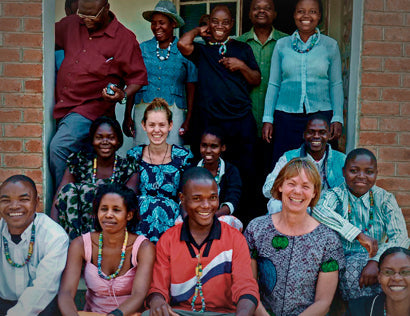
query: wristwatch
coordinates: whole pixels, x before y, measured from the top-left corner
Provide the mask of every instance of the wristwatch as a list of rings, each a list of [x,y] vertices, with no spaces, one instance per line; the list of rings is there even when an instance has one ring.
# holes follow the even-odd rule
[[[120,102],[120,104],[126,105],[127,101],[127,94],[125,90],[124,92],[124,97]]]

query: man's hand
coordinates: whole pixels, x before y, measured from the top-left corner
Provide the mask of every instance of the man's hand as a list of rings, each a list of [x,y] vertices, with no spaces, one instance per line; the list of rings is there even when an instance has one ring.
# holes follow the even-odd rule
[[[209,26],[207,25],[202,25],[204,26],[197,27],[198,35],[204,38],[206,38],[210,37],[210,35]]]
[[[244,67],[245,63],[241,60],[237,58],[233,57],[224,57],[218,61],[226,68],[232,72],[240,70]]]
[[[377,240],[364,234],[365,233],[360,233],[356,238],[363,247],[368,251],[369,255],[370,258],[375,256],[377,253],[378,249],[378,245]]]
[[[155,296],[155,297],[151,299],[149,303],[150,307],[150,316],[178,316],[178,314],[173,311],[169,304],[167,304],[165,300],[159,296]]]
[[[360,289],[366,286],[370,286],[377,283],[378,281],[378,273],[379,271],[378,266],[378,262],[374,261],[375,260],[370,260],[364,268],[363,268],[359,282]]]
[[[179,130],[179,135],[182,136],[183,136],[188,133],[189,129],[189,120],[185,119],[185,120],[181,126]]]
[[[107,88],[105,87],[102,91],[102,96],[105,101],[115,102],[119,102],[125,97],[125,93],[124,90],[121,89],[113,85],[112,85],[111,89],[115,92],[114,95],[111,95],[107,94]]]
[[[340,137],[342,133],[342,124],[339,122],[332,122],[330,128],[330,136],[329,140],[338,140]]]
[[[130,115],[125,115],[124,118],[122,126],[124,134],[129,137],[134,137],[136,136],[134,120],[132,119]]]
[[[271,143],[272,141],[273,129],[273,125],[274,124],[265,122],[266,123],[263,123],[262,133],[262,137],[267,143]]]

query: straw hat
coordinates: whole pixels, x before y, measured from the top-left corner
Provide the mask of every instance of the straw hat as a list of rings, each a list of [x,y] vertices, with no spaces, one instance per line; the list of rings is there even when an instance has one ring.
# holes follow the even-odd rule
[[[142,15],[145,20],[150,21],[151,21],[152,17],[152,15],[156,13],[160,13],[165,15],[169,17],[174,21],[176,22],[176,26],[177,28],[183,26],[185,23],[183,19],[178,15],[175,5],[171,2],[167,0],[160,0],[155,7],[154,10],[148,11],[143,12]]]

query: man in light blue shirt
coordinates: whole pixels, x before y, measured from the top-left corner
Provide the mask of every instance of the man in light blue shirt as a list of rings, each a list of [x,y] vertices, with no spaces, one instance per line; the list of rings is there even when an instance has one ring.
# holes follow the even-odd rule
[[[46,215],[41,213],[35,213],[39,200],[33,180],[23,175],[15,175],[4,181],[0,188],[0,214],[2,218],[0,222],[0,315],[6,315],[10,316],[59,315],[56,297],[59,287],[61,275],[66,263],[68,244],[68,237],[63,229]]]

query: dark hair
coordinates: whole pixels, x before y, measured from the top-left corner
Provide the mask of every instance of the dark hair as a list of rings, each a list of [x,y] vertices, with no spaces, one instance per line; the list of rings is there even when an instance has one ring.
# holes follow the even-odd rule
[[[124,204],[128,212],[134,212],[133,218],[128,222],[127,227],[128,230],[133,231],[138,223],[140,218],[139,213],[139,208],[138,203],[135,192],[130,189],[123,184],[113,183],[99,186],[96,193],[95,197],[93,201],[93,209],[92,209],[94,221],[94,226],[95,230],[99,232],[103,230],[98,220],[98,211],[102,198],[107,194],[117,194],[123,198]]]
[[[169,107],[169,106],[165,99],[156,97],[152,100],[146,108],[143,115],[142,122],[145,124],[147,120],[149,111],[150,112],[157,112],[161,111],[165,112],[168,123],[172,123],[172,114],[173,114]]]
[[[305,130],[306,130],[308,126],[312,121],[316,120],[320,120],[326,123],[329,131],[330,127],[330,123],[331,124],[328,118],[329,117],[327,117],[321,113],[316,113],[310,117],[305,126]]]
[[[319,11],[321,16],[319,20],[318,25],[320,25],[322,23],[323,19],[323,4],[321,0],[313,0],[317,2],[319,7]],[[294,4],[293,12],[295,12],[297,4],[302,1],[304,0],[296,0]]]
[[[363,148],[357,148],[351,151],[350,151],[346,157],[344,167],[343,165],[343,169],[345,168],[348,162],[349,161],[355,159],[357,156],[362,155],[368,156],[372,161],[373,162],[375,163],[377,169],[377,160],[375,156],[370,150]]]
[[[6,184],[9,183],[25,182],[29,184],[32,188],[34,190],[35,196],[33,197],[37,197],[38,193],[36,186],[33,180],[29,177],[24,175],[18,174],[19,175],[15,175],[11,176],[8,178],[1,184],[0,189]]]
[[[188,181],[193,180],[206,180],[215,181],[214,177],[213,176],[206,168],[198,167],[193,167],[188,169],[183,173],[180,184],[180,192],[184,192],[185,185],[186,185]]]
[[[216,126],[208,126],[204,131],[201,136],[201,140],[205,135],[212,135],[216,137],[220,140],[221,145],[225,145],[225,138],[224,133],[222,129]]]
[[[392,254],[401,253],[405,254],[406,256],[410,257],[410,250],[402,247],[391,247],[384,251],[382,255],[380,256],[378,264],[378,266],[379,270],[381,266],[386,257]]]
[[[112,118],[106,116],[102,116],[93,121],[92,123],[89,130],[89,138],[91,143],[97,130],[101,125],[106,124],[112,127],[113,130],[117,137],[118,141],[118,145],[116,149],[118,149],[122,146],[123,142],[123,136],[122,131],[120,125],[118,121]]]

